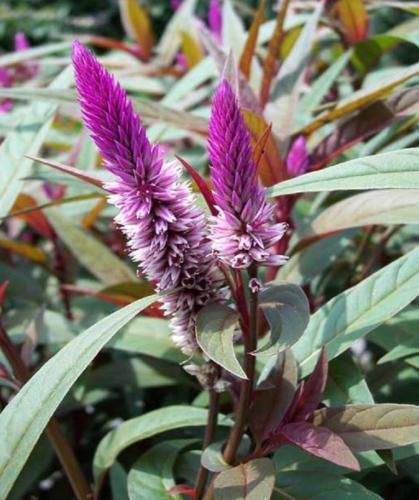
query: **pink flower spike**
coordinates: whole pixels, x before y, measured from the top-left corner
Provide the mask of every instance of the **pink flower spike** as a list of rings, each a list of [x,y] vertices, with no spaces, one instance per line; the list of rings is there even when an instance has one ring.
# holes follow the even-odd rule
[[[14,38],[15,51],[22,51],[27,49],[30,48],[30,44],[25,34],[26,33],[20,32],[16,32]]]
[[[212,256],[207,234],[207,226],[203,211],[195,206],[195,199],[188,184],[180,181],[181,169],[178,161],[164,162],[160,147],[149,142],[144,128],[124,90],[84,46],[75,41],[73,48],[73,60],[77,90],[79,95],[83,119],[103,157],[108,170],[114,174],[115,179],[104,187],[112,194],[109,199],[119,210],[116,221],[126,236],[133,260],[139,262],[139,269],[159,291],[181,287],[180,291],[162,299],[165,313],[172,316],[173,341],[186,353],[192,353],[198,349],[195,337],[195,317],[199,309],[208,302],[224,300],[225,290],[221,288],[222,277]]]
[[[253,160],[249,134],[240,111],[237,100],[228,82],[224,79],[217,89],[212,105],[212,111],[209,126],[209,141],[208,149],[211,166],[211,173],[214,189],[214,197],[218,211],[211,228],[211,238],[214,251],[220,260],[235,268],[246,268],[255,263],[266,265],[274,265],[283,264],[287,257],[271,255],[269,249],[282,238],[287,228],[286,223],[272,224],[274,206],[266,202],[266,190],[259,183],[256,173],[256,166]]]
[[[306,173],[309,167],[309,158],[307,150],[306,142],[304,136],[299,136],[294,142],[291,147],[287,159],[287,170],[290,177],[296,177],[302,175]]]
[[[221,42],[222,30],[222,12],[219,0],[210,0],[209,6],[208,17],[208,23],[210,30],[214,35],[217,41]]]

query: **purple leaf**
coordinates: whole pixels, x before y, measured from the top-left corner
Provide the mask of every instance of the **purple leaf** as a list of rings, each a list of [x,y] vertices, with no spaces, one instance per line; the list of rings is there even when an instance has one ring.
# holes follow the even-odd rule
[[[316,456],[331,462],[337,465],[358,471],[361,469],[356,458],[341,437],[328,429],[327,428],[319,427],[307,422],[299,422],[297,423],[291,423],[284,426],[277,437],[281,444],[288,442],[293,444]]]

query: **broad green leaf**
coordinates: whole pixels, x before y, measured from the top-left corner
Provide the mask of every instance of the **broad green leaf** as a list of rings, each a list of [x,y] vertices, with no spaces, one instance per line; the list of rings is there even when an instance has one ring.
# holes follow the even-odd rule
[[[364,376],[360,372],[358,368],[355,364],[348,351],[329,363],[329,368],[326,388],[322,400],[329,406],[336,406],[353,403],[375,403]]]
[[[350,347],[353,341],[369,332],[396,314],[416,298],[419,292],[419,247],[406,255],[394,261],[353,287],[342,293],[328,302],[312,315],[307,328],[298,343],[294,345],[293,350],[304,376],[310,373],[314,367],[322,345],[326,346],[329,359],[332,359]]]
[[[292,284],[275,282],[260,293],[259,298],[259,304],[270,326],[270,337],[266,342],[255,351],[255,354],[264,355],[271,355],[289,348],[297,342],[303,333],[308,323],[310,316],[310,310],[308,300],[304,292],[299,286]]]
[[[100,321],[75,338],[70,342],[38,370],[0,414],[0,437],[2,444],[0,451],[0,498],[7,498],[7,495],[43,430],[73,384],[107,342],[127,323],[142,310],[158,300],[159,295],[152,295],[127,306]]]
[[[110,484],[112,495],[112,500],[129,500],[127,488],[127,474],[125,470],[119,462],[115,462],[110,471]]]
[[[217,304],[210,304],[200,310],[197,315],[196,322],[196,336],[198,344],[208,357],[224,368],[240,378],[245,379],[247,378],[237,358],[234,348],[234,339],[239,317],[235,311],[225,305]]]
[[[235,499],[258,500],[271,498],[272,493],[275,481],[275,470],[273,462],[267,458],[259,458],[222,472],[216,476],[214,483],[214,496],[215,500],[230,500]]]
[[[168,491],[176,484],[173,475],[173,467],[178,454],[186,447],[195,442],[193,439],[179,439],[162,442],[154,446],[146,452],[135,462],[128,475],[128,491],[130,500],[179,500],[181,496],[169,494]]]
[[[419,442],[419,407],[411,405],[384,404],[376,405],[351,405],[340,407],[325,408],[315,411],[313,424],[327,428],[340,435],[353,451],[363,451],[379,449],[389,449]]]
[[[273,197],[287,194],[344,190],[381,189],[419,189],[419,169],[418,165],[419,153],[419,148],[404,149],[352,160],[336,165],[320,171],[308,173],[299,177],[280,183],[268,189],[268,196]]]
[[[51,125],[58,105],[50,103],[34,103],[28,107],[17,126],[5,137],[0,147],[0,162],[2,166],[0,170],[0,217],[5,217],[13,205],[24,184],[23,178],[28,175],[33,162],[24,155],[35,155],[41,146]],[[71,84],[73,77],[72,69],[68,67],[47,87],[51,90],[66,88]]]
[[[93,464],[94,470],[94,474],[97,484],[100,485],[106,470],[111,467],[119,453],[129,446],[137,442],[166,431],[194,426],[205,426],[207,421],[207,410],[195,407],[178,405],[161,408],[124,422],[115,429],[108,433],[100,442],[96,450]],[[224,417],[219,417],[219,425],[230,425],[230,420]]]
[[[398,345],[389,351],[388,353],[378,360],[378,364],[381,364],[419,354],[419,330],[418,330],[415,337],[405,340],[402,344]]]
[[[102,243],[96,239],[87,232],[56,210],[48,209],[47,216],[58,235],[69,248],[84,267],[100,281],[109,286],[124,282],[135,280],[135,275],[127,265],[117,257]]]
[[[321,235],[353,227],[361,227],[365,225],[382,224],[419,224],[419,189],[413,189],[395,190],[382,190],[364,193],[349,197],[341,201],[330,206],[321,212],[320,215],[313,220],[308,231],[310,235]]]

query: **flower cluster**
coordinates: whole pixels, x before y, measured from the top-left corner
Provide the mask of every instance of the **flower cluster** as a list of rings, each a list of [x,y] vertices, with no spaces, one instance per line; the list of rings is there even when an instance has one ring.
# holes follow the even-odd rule
[[[278,266],[287,261],[285,256],[271,254],[269,250],[283,235],[287,228],[286,223],[270,224],[273,217],[274,206],[267,203],[265,189],[258,184],[256,166],[253,160],[249,133],[247,129],[236,98],[228,82],[223,80],[217,90],[213,100],[209,129],[209,156],[211,164],[211,172],[214,189],[214,196],[219,213],[214,219],[211,231],[213,247],[220,260],[235,268],[247,268],[253,263]]]
[[[106,188],[111,193],[110,200],[119,210],[116,221],[126,235],[133,259],[139,263],[139,268],[159,291],[180,287],[180,291],[163,298],[162,303],[166,313],[172,316],[173,341],[186,353],[194,352],[197,348],[194,331],[196,311],[208,302],[223,300],[226,292],[221,286],[221,277],[211,252],[204,213],[194,206],[194,198],[188,185],[180,181],[180,166],[175,162],[164,162],[159,145],[151,145],[147,138],[146,133],[124,90],[86,48],[76,41],[73,50],[73,62],[83,118],[104,159],[107,169],[115,175],[115,180],[107,184]]]

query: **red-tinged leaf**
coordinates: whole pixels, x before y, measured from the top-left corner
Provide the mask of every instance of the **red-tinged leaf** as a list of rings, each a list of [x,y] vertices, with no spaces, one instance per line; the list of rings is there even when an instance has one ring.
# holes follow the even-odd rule
[[[359,471],[360,467],[358,461],[344,441],[339,435],[326,428],[316,426],[307,422],[299,422],[285,425],[281,430],[280,435],[282,440],[295,445],[311,454],[340,466]]]
[[[120,51],[129,53],[136,57],[144,60],[146,59],[146,55],[143,48],[135,45],[128,44],[119,40],[107,37],[95,35],[87,36],[87,41],[93,46],[105,49],[120,50]]]
[[[249,426],[253,436],[258,446],[260,446],[263,440],[272,432],[279,427],[293,398],[297,383],[297,365],[290,349],[278,354],[276,363],[269,374],[265,382],[273,388],[262,388],[255,392],[249,416]]]
[[[168,495],[182,494],[194,500],[196,499],[196,490],[193,488],[185,484],[180,484],[173,487],[168,490]]]
[[[272,124],[269,124],[264,133],[260,137],[253,149],[253,158],[255,162],[256,166],[257,175],[259,176],[259,169],[263,155],[265,154],[265,149],[268,141],[272,133]]]
[[[349,43],[355,43],[365,39],[368,35],[369,22],[368,21],[368,15],[363,0],[338,0],[334,8],[344,31],[345,37]]]
[[[130,37],[136,40],[139,47],[143,50],[147,60],[154,44],[154,35],[152,31],[151,22],[147,11],[142,7],[140,5],[137,0],[119,0],[121,19],[125,30]]]
[[[392,123],[403,118],[418,112],[419,92],[418,86],[405,90],[389,99],[371,104],[363,110],[340,125],[330,134],[323,139],[315,148],[310,156],[311,170],[317,170],[322,168],[344,151],[368,137],[378,132]]]
[[[256,146],[266,132],[268,135],[264,145],[263,154],[259,161],[259,176],[264,186],[271,186],[286,179],[287,178],[285,165],[282,159],[272,131],[267,132],[268,125],[263,118],[246,109],[242,109],[242,113],[246,124],[251,134],[254,151],[256,151]]]
[[[245,45],[240,59],[239,66],[241,72],[247,80],[249,80],[251,68],[252,59],[254,55],[260,26],[264,22],[265,0],[262,0],[259,5],[258,9],[252,22]]]
[[[185,160],[179,156],[175,155],[176,157],[182,164],[191,176],[199,189],[205,200],[213,216],[217,214],[215,206],[215,201],[213,197],[212,193],[207,183],[197,171]]]
[[[10,215],[15,215],[26,222],[36,231],[47,239],[53,239],[54,235],[54,232],[45,215],[40,211],[29,212],[30,209],[36,209],[37,205],[36,201],[32,196],[22,193],[21,193],[16,200],[11,211]],[[20,212],[25,210],[25,212],[15,214],[15,212]]]
[[[62,164],[58,162],[53,161],[42,158],[25,155],[30,159],[38,162],[53,168],[62,172],[78,178],[88,183],[96,186],[103,189],[103,180],[96,176],[92,174],[88,174],[85,172],[76,168]]]
[[[328,364],[327,351],[324,346],[321,351],[317,364],[314,370],[304,382],[303,388],[294,413],[292,417],[292,421],[296,422],[308,419],[312,413],[316,410],[319,405],[321,398],[326,386],[328,373]]]
[[[9,285],[9,281],[4,281],[0,286],[0,307],[1,307],[4,301],[5,296]]]
[[[271,85],[273,79],[278,72],[279,66],[277,61],[280,48],[284,35],[284,23],[289,3],[289,0],[284,0],[281,4],[278,10],[275,28],[272,37],[269,42],[268,47],[267,54],[264,61],[263,68],[263,75],[260,92],[260,100],[263,107],[268,102]]]

